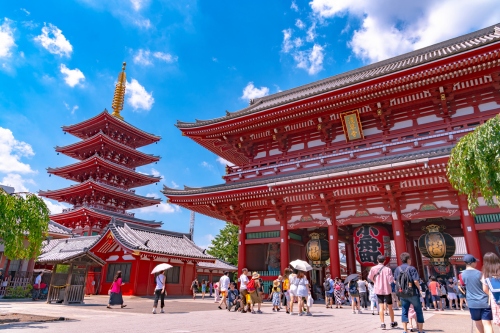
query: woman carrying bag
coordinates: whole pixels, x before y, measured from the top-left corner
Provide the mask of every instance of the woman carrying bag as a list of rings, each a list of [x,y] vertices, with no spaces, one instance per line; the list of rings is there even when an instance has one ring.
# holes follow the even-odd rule
[[[122,309],[123,308],[127,306],[123,304],[123,299],[121,290],[121,286],[125,284],[122,281],[122,272],[118,271],[115,276],[112,284],[110,289],[109,289],[108,293],[110,296],[109,301],[107,307],[109,309],[111,309],[111,305],[120,305]]]
[[[158,305],[158,301],[160,300],[161,313],[165,313],[164,311],[164,307],[165,303],[164,302],[166,284],[165,286],[166,278],[164,274],[164,271],[161,271],[156,277],[156,282],[154,304],[152,314],[156,314],[157,307]]]

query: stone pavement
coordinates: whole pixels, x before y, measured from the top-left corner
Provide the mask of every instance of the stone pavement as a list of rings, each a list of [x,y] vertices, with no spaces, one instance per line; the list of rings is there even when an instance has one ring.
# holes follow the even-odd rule
[[[354,332],[359,333],[382,332],[377,315],[372,317],[371,312],[360,314],[353,314],[349,308],[337,309],[328,309],[319,304],[312,307],[313,317],[288,316],[283,312],[273,313],[270,303],[264,303],[263,308],[264,314],[236,313],[219,310],[211,298],[195,300],[184,298],[166,299],[166,314],[151,314],[152,298],[124,297],[127,308],[106,309],[107,296],[93,296],[86,299],[86,305],[65,306],[58,304],[48,304],[40,302],[0,302],[0,313],[25,313],[70,318],[71,320],[62,322],[15,324],[1,325],[0,329],[19,330],[25,332],[39,332],[44,329],[51,333],[68,332],[104,332],[108,333],[119,332],[159,331],[164,332],[234,332],[238,331],[253,332],[267,331],[272,332],[293,332],[313,330],[317,332]],[[454,311],[437,312],[429,311],[425,313],[425,332],[439,332],[470,333],[474,332],[468,312]],[[400,325],[401,311],[396,311],[396,319]],[[402,328],[398,327],[392,332],[402,332]],[[497,327],[494,332],[499,332]]]

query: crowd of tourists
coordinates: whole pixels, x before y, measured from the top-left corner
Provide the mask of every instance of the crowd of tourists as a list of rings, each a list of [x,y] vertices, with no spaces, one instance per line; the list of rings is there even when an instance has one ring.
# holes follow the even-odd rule
[[[443,278],[432,276],[426,282],[420,277],[417,270],[412,264],[410,253],[402,253],[400,257],[402,264],[393,271],[384,264],[386,257],[382,255],[377,258],[378,265],[372,267],[365,279],[356,274],[349,275],[344,281],[339,277],[333,278],[327,273],[322,287],[312,286],[307,277],[307,272],[295,269],[288,268],[272,282],[267,299],[272,302],[272,312],[278,312],[282,310],[289,315],[312,316],[311,309],[314,295],[316,299],[324,297],[326,308],[337,309],[347,305],[351,307],[353,314],[360,314],[364,311],[371,311],[372,315],[379,315],[381,329],[387,329],[386,316],[391,320],[387,324],[392,328],[399,326],[394,315],[394,310],[402,309],[401,320],[404,332],[423,332],[424,317],[423,311],[432,310],[436,311],[468,309],[472,319],[479,333],[493,333],[493,325],[500,326],[500,259],[495,253],[489,252],[484,255],[482,271],[476,269],[478,259],[468,253],[463,258],[466,267],[457,278]],[[231,282],[229,272],[225,272],[216,284],[202,280],[200,286],[197,278],[191,283],[194,300],[201,286],[201,296],[203,300],[208,290],[210,297],[215,290],[215,301],[220,309],[244,313],[261,314],[265,295],[263,281],[257,272],[250,273],[245,267],[236,282]],[[160,302],[160,312],[164,313],[165,286],[166,282],[165,272],[161,271],[155,277],[156,284],[153,313],[157,313],[158,302]],[[110,298],[108,308],[115,304],[125,308],[121,294],[122,278],[118,271],[109,291]]]

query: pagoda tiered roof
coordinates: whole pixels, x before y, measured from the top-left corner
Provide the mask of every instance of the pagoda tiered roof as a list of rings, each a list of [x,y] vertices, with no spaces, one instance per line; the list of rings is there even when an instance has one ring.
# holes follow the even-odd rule
[[[84,160],[96,154],[113,161],[128,167],[133,168],[159,161],[161,157],[153,155],[146,154],[119,142],[111,138],[102,132],[99,132],[93,136],[84,140],[62,147],[56,146],[55,151],[80,160]]]
[[[105,207],[114,208],[118,211],[145,207],[161,203],[161,199],[137,195],[133,191],[120,189],[116,187],[94,181],[95,180],[88,180],[86,181],[69,187],[56,190],[42,191],[39,192],[40,195],[54,200],[70,203],[76,206],[87,204],[101,205]],[[114,205],[110,204],[110,201],[114,201]]]
[[[61,127],[64,131],[84,140],[91,137],[100,132],[102,132],[122,143],[131,147],[136,148],[151,144],[159,141],[161,137],[146,132],[118,118],[113,116],[105,109],[104,111],[94,117],[72,125]]]
[[[152,227],[159,227],[164,223],[153,220],[147,220],[136,218],[133,213],[123,212],[125,213],[120,213],[104,209],[101,209],[89,206],[80,206],[75,208],[65,209],[62,213],[51,215],[51,219],[60,223],[68,225],[81,220],[82,219],[93,219],[97,221],[105,222],[104,225],[108,224],[114,217],[128,223],[132,223]]]
[[[133,188],[159,182],[162,178],[137,172],[132,169],[116,163],[115,163],[96,154],[82,161],[66,166],[54,168],[48,168],[47,172],[73,181],[82,182],[88,180],[89,178],[98,179],[113,186],[118,186],[124,188]]]

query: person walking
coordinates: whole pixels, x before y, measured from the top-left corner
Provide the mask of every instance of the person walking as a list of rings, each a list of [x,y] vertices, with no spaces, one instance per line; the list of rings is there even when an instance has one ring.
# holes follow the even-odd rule
[[[289,290],[290,286],[289,275],[290,275],[292,271],[290,268],[286,268],[284,271],[282,287],[282,305],[284,305],[286,310],[286,313],[289,314],[290,312],[290,297]]]
[[[202,299],[204,299],[206,293],[207,285],[206,281],[203,279],[202,278],[201,287]]]
[[[251,313],[254,314],[259,313],[257,314],[262,314],[261,307],[262,302],[261,293],[258,291],[261,289],[261,285],[259,280],[260,276],[257,272],[253,272],[252,274],[252,278],[251,279],[247,285],[248,292],[250,293],[251,303]],[[257,311],[255,311],[254,306],[255,308],[255,304],[257,304]]]
[[[155,293],[154,303],[152,313],[155,314],[157,313],[158,300],[160,300],[160,308],[161,308],[160,312],[164,314],[164,300],[165,296],[166,280],[166,276],[164,275],[164,271],[161,271],[156,277],[156,285],[154,295]]]
[[[278,280],[275,280],[273,283],[271,296],[273,308],[273,312],[281,311],[280,310],[280,304],[281,294],[281,290],[279,286],[280,284]]]
[[[336,308],[342,308],[342,300],[344,296],[345,291],[344,284],[340,278],[336,277],[333,285],[335,302]]]
[[[304,315],[303,311],[304,307],[307,309],[306,314],[308,316],[313,316],[310,312],[309,307],[307,304],[307,300],[309,293],[309,282],[305,274],[305,272],[301,271],[299,271],[296,278],[298,280],[297,283],[297,292],[299,312],[299,316],[300,316]]]
[[[371,307],[372,315],[375,315],[374,311],[376,308],[377,312],[377,315],[379,315],[379,309],[377,299],[377,295],[376,295],[374,290],[374,286],[373,282],[370,282],[368,283],[369,299]]]
[[[474,322],[479,333],[493,333],[491,322],[493,318],[488,296],[483,290],[482,275],[481,271],[475,269],[477,264],[477,260],[473,255],[467,254],[462,258],[466,265],[466,269],[459,275],[466,288],[466,298],[471,318]]]
[[[466,299],[465,295],[466,293],[465,288],[460,281],[459,279],[456,284],[457,292],[457,296],[459,300],[459,305],[461,310],[464,311],[465,311],[464,306],[466,305]],[[465,302],[465,305],[464,304]]]
[[[430,278],[431,282],[429,284],[429,289],[431,294],[432,302],[434,306],[435,311],[439,311],[439,310],[443,311],[441,302],[440,293],[440,286],[438,282],[437,283],[436,278],[435,276],[431,276]]]
[[[220,300],[220,295],[219,291],[220,283],[218,282],[217,281],[214,285],[214,289],[215,301],[213,302],[218,303]]]
[[[121,288],[124,284],[122,280],[122,273],[121,271],[117,271],[111,286],[109,292],[108,292],[110,296],[107,308],[110,309],[112,305],[120,305],[122,309],[126,307],[124,304],[122,295]]]
[[[500,326],[500,307],[497,301],[498,294],[497,290],[500,283],[500,258],[496,254],[491,252],[487,252],[483,258],[483,266],[482,270],[483,274],[482,278],[483,286],[483,291],[488,294],[492,312],[492,320],[494,325]],[[495,295],[493,294],[495,291]]]
[[[333,284],[334,284],[330,274],[327,274],[324,281],[323,285],[325,292],[325,300],[326,308],[333,308]]]
[[[350,282],[349,280],[348,288],[349,294],[351,301],[351,305],[353,314],[356,314],[356,307],[358,311],[357,313],[359,314],[363,313],[361,311],[359,297],[359,291],[358,287],[357,280],[351,280]]]
[[[33,286],[32,299],[34,301],[38,301],[38,299],[39,299],[42,287],[42,279],[43,271],[42,271],[36,276],[35,281]]]
[[[289,291],[290,295],[290,315],[294,315],[293,310],[294,304],[297,300],[298,303],[297,296],[298,298],[297,291],[299,280],[295,272],[293,272],[293,273],[289,275],[289,279],[290,287]],[[301,310],[300,309],[300,305],[299,307],[299,312],[303,311]]]
[[[427,293],[428,295],[428,287],[426,283],[424,282],[422,278],[421,277],[419,282],[423,295],[420,300],[421,301],[423,310],[426,311],[429,305],[428,304]]]
[[[423,333],[424,316],[423,315],[422,304],[420,300],[420,295],[425,294],[422,290],[420,284],[420,278],[415,267],[411,265],[410,253],[404,252],[399,256],[403,264],[396,268],[394,275],[395,284],[398,291],[401,302],[402,312],[403,333],[408,333],[408,326],[409,318],[408,318],[410,306],[412,305],[416,315],[418,331]]]
[[[394,312],[392,305],[391,284],[394,280],[392,272],[390,268],[383,265],[385,261],[386,257],[383,255],[379,255],[377,258],[378,265],[372,267],[369,273],[368,280],[374,281],[374,291],[377,296],[379,307],[379,315],[382,329],[386,328],[384,313],[384,309],[388,309],[391,322],[390,323],[391,328],[395,328],[398,324],[394,319]]]
[[[368,301],[367,284],[366,280],[365,280],[361,278],[357,281],[359,293],[360,304],[363,309],[367,310],[368,306]]]
[[[451,276],[446,284],[447,297],[449,302],[449,309],[451,310],[453,309],[453,305],[455,305],[455,309],[458,310],[458,303],[457,296],[455,292],[455,282],[454,282],[452,277]]]
[[[209,297],[212,297],[213,293],[213,284],[211,280],[208,284],[209,292]]]
[[[198,291],[198,281],[196,276],[195,279],[192,281],[190,289],[192,292],[193,300],[195,300],[197,291]]]
[[[242,313],[246,313],[246,312],[245,308],[247,304],[246,297],[249,294],[247,290],[247,285],[249,282],[249,280],[247,276],[248,270],[247,268],[242,268],[242,273],[239,278],[240,286],[241,303]]]
[[[226,301],[230,283],[229,272],[225,271],[219,281],[219,286],[220,294],[222,297],[218,307],[220,309],[222,309],[221,305],[224,304],[226,305],[226,309],[227,309],[227,305]]]

